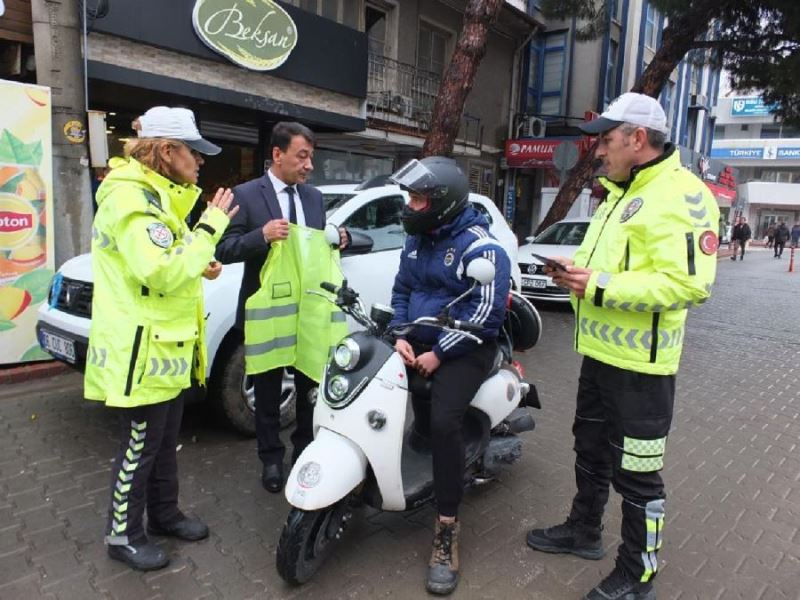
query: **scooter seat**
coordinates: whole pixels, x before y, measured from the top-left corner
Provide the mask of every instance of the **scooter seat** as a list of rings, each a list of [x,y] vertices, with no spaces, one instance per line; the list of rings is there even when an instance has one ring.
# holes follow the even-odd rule
[[[430,399],[432,387],[432,380],[425,377],[415,370],[409,370],[408,373],[409,392],[416,398],[421,399]],[[488,379],[497,373],[501,367],[505,359],[502,350],[498,348],[494,359],[493,366],[487,378]]]

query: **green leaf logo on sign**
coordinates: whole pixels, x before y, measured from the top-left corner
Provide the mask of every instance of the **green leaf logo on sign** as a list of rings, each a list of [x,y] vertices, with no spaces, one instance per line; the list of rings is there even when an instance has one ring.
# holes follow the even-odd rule
[[[236,64],[251,70],[266,71],[275,69],[285,62],[296,45],[298,37],[295,23],[286,11],[271,0],[243,0],[231,2],[231,0],[196,0],[193,12],[193,24],[196,32],[204,43]]]

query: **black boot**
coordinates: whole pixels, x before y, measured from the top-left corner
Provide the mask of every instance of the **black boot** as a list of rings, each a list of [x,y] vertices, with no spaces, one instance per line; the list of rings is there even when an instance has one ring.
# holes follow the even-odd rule
[[[209,529],[203,522],[198,519],[189,518],[182,515],[179,519],[170,525],[162,525],[152,520],[148,520],[147,530],[149,534],[163,536],[174,537],[184,541],[197,541],[207,538],[209,534]]]
[[[458,537],[460,527],[459,522],[443,523],[437,516],[433,541],[433,548],[427,577],[426,588],[430,593],[444,595],[452,593],[456,588],[459,576]]]
[[[656,600],[656,594],[651,583],[642,583],[637,581],[618,566],[616,566],[614,570],[597,586],[586,595],[583,600]]]
[[[156,545],[150,542],[146,538],[138,542],[131,543],[127,545],[108,545],[107,551],[110,558],[123,562],[135,570],[144,571],[156,570],[165,567],[169,564],[169,559],[163,549]]]
[[[601,537],[601,527],[591,527],[577,521],[568,518],[565,523],[543,529],[534,529],[527,534],[527,545],[534,549],[552,553],[570,553],[585,559],[598,560],[602,558],[604,554]]]

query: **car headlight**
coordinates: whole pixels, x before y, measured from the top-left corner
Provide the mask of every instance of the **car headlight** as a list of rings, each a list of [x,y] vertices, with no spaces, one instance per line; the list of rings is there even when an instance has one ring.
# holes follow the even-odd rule
[[[344,375],[336,375],[330,379],[327,384],[327,393],[331,400],[338,401],[343,400],[349,389],[349,381]]]
[[[350,338],[346,338],[334,349],[334,363],[340,368],[345,371],[350,371],[355,368],[358,363],[361,354],[359,345],[356,341]]]

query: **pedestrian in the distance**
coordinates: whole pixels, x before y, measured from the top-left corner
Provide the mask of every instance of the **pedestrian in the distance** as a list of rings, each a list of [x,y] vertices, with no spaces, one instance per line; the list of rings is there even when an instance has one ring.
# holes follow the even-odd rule
[[[739,251],[740,261],[744,259],[745,250],[749,240],[751,239],[752,233],[745,217],[740,217],[733,230],[732,237],[734,241],[734,250],[730,260],[736,260],[737,246]]]
[[[792,248],[797,248],[800,243],[800,220],[798,220],[792,228],[790,233],[791,237],[791,244]]]
[[[774,258],[782,258],[782,254],[786,243],[790,238],[790,232],[787,225],[783,221],[779,221],[775,229],[774,246]]]
[[[768,248],[772,248],[774,243],[775,231],[775,226],[771,223],[766,230],[766,237],[767,241],[766,246]]]
[[[688,308],[708,299],[716,270],[718,204],[704,183],[681,165],[677,147],[665,142],[669,130],[664,112],[658,101],[646,95],[627,93],[617,98],[599,118],[582,125],[583,132],[600,137],[595,156],[602,161],[606,175],[599,179],[610,195],[598,207],[574,260],[558,259],[567,266],[565,271],[545,268],[559,286],[570,289],[575,316],[575,350],[584,355],[580,375],[574,425],[577,491],[565,523],[529,532],[526,543],[534,549],[596,560],[604,555],[601,524],[611,482],[622,498],[621,542],[613,571],[585,596],[585,600],[655,600],[654,582],[665,521],[665,491],[660,472],[664,465],[667,436],[672,422],[675,384]]]
[[[237,209],[228,210],[233,197],[229,190],[219,189],[193,230],[184,221],[199,197],[198,172],[204,161],[201,154],[216,155],[221,149],[200,136],[191,110],[161,106],[152,108],[133,123],[138,135],[125,145],[125,158],[115,158],[97,193],[98,210],[93,225],[92,260],[94,291],[85,380],[85,398],[102,401],[117,412],[120,424],[120,447],[112,469],[109,515],[105,539],[110,557],[140,571],[165,567],[170,561],[163,549],[147,540],[142,517],[147,509],[147,532],[195,542],[208,536],[208,527],[198,519],[185,516],[178,506],[177,443],[185,395],[193,380],[203,384],[206,370],[202,278],[215,279],[222,269],[214,259],[215,245]]]

